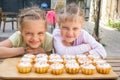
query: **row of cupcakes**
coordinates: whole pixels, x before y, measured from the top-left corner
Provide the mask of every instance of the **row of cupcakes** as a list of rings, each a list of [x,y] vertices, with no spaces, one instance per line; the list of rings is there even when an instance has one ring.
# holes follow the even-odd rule
[[[76,60],[79,64],[83,64],[85,62],[89,62],[90,63],[95,62],[99,62],[100,63],[101,62],[102,63],[107,61],[100,59],[100,57],[91,55],[85,56],[87,55],[75,55],[77,56],[71,55],[67,55],[61,56],[57,54],[52,54],[48,56],[47,54],[39,54],[35,56],[35,55],[30,54],[26,54],[21,58],[20,62],[23,62],[21,61],[25,62],[29,62],[34,63],[40,61],[44,62],[42,61],[49,62],[51,64],[55,62],[65,63],[68,62],[76,62]]]
[[[76,61],[76,58],[75,57],[68,55],[69,56],[65,55],[63,59],[61,56],[60,56],[56,54],[52,54],[49,56],[48,56],[45,54],[39,54],[35,56],[36,55],[29,54],[25,54],[21,59],[18,64],[17,67],[18,71],[21,73],[27,73],[31,72],[32,68],[34,68],[34,71],[37,73],[46,73],[50,67],[50,69],[52,74],[62,74],[64,70],[68,73],[72,74],[76,74],[77,73],[81,70],[82,73],[84,74],[91,75],[89,74],[94,74],[95,70],[97,70],[97,72],[104,74],[108,74],[110,72],[111,68],[111,66],[107,63],[103,62],[105,61],[100,61],[101,59],[100,60],[96,59],[92,59],[92,60],[87,57],[85,57],[85,55],[79,55],[79,59],[78,57]],[[95,62],[95,60],[101,63],[96,64],[96,62],[95,65],[94,65],[88,62],[93,62],[93,61]],[[81,64],[82,63],[78,63],[77,61],[78,60],[80,62],[81,61],[85,62]],[[61,61],[63,61],[64,59],[65,64],[62,64]],[[47,62],[49,61],[48,60],[50,61],[48,62],[52,62],[52,64]],[[55,60],[58,60],[58,62],[56,61]],[[35,62],[34,64],[32,63]],[[55,61],[55,63],[53,62]],[[80,57],[81,56],[81,59]],[[59,62],[61,63],[58,63]]]

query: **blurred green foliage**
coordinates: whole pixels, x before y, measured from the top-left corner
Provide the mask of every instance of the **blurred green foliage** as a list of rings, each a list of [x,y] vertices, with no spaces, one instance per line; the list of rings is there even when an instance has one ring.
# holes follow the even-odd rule
[[[120,22],[116,22],[113,20],[109,19],[108,22],[108,26],[115,28],[119,31],[120,31]]]

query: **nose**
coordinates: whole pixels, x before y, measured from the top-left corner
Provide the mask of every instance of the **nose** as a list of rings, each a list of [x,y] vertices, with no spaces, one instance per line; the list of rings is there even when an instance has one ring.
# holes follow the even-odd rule
[[[37,35],[33,35],[32,39],[35,40],[39,40],[39,36]]]
[[[68,30],[67,34],[72,35],[73,35],[73,30]]]

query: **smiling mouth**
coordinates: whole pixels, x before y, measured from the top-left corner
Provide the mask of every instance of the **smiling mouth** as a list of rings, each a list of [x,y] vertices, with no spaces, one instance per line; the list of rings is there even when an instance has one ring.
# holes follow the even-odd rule
[[[66,37],[68,38],[72,38],[74,37],[68,36]]]
[[[39,42],[37,40],[36,42],[30,41],[30,44],[39,44]]]

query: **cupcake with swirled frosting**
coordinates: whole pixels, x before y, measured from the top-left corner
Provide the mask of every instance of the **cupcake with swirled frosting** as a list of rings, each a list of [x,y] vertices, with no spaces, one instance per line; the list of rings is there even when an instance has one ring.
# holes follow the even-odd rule
[[[93,61],[91,59],[87,58],[81,59],[82,58],[78,59],[78,62],[80,65],[85,64],[92,64]]]
[[[67,62],[65,65],[65,69],[67,73],[71,74],[75,74],[79,72],[80,68],[79,64],[75,62]]]
[[[57,58],[61,58],[61,56],[57,54],[50,54],[49,57],[49,59]]]
[[[32,68],[32,64],[28,62],[21,62],[19,63],[18,63],[16,67],[17,67],[18,72],[23,73],[27,73],[31,72]]]
[[[64,60],[75,59],[75,56],[74,55],[70,55],[66,54],[67,55],[63,55],[63,58]]]
[[[96,59],[100,59],[101,58],[100,55],[96,54],[89,54],[88,57],[89,58],[92,60]]]
[[[90,75],[94,74],[95,70],[95,66],[91,64],[84,64],[82,65],[81,66],[81,71],[83,74]]]
[[[34,59],[35,64],[37,62],[48,62],[48,55],[46,54],[39,54],[35,56],[37,57]]]
[[[80,59],[86,59],[88,57],[84,54],[80,54],[75,56],[77,57],[75,58]]]
[[[33,63],[34,62],[33,59],[26,57],[22,57],[19,62],[24,62]]]
[[[102,59],[94,59],[93,62],[94,65],[106,63],[106,61]]]
[[[39,74],[43,73],[46,73],[48,71],[49,65],[48,63],[44,62],[38,62],[34,64],[34,71],[37,73],[41,73]]]
[[[29,58],[34,60],[35,56],[36,55],[30,54],[26,54],[22,57],[25,58]]]
[[[112,66],[107,63],[103,63],[101,64],[97,64],[96,66],[97,72],[102,74],[106,74],[110,73],[112,67],[110,67]]]
[[[42,54],[38,54],[37,53],[36,58],[44,58],[48,59],[48,55],[43,53]]]
[[[49,57],[48,63],[49,62],[50,64],[57,63],[63,63],[63,60],[61,56],[57,54],[51,54]]]
[[[51,64],[50,68],[51,66],[51,73],[57,75],[59,75],[63,73],[64,69],[64,65],[60,63],[55,63]]]

